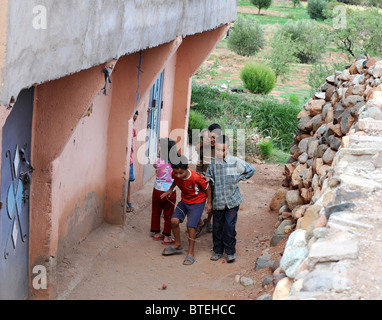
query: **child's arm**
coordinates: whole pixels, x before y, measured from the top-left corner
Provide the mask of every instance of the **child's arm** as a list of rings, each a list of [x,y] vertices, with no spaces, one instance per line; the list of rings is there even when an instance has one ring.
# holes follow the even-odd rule
[[[206,191],[207,196],[206,211],[208,215],[212,210],[212,204],[211,189],[210,185],[209,185]]]
[[[174,181],[171,186],[169,190],[161,195],[160,198],[163,199],[163,198],[171,196],[176,186],[176,185],[175,181]]]
[[[214,172],[211,165],[210,164],[206,172],[205,176],[202,175],[202,176],[206,181],[206,182],[214,184]]]
[[[240,173],[239,181],[245,181],[251,178],[255,173],[255,168],[251,165],[248,163],[244,161],[239,159],[239,161],[237,165]]]

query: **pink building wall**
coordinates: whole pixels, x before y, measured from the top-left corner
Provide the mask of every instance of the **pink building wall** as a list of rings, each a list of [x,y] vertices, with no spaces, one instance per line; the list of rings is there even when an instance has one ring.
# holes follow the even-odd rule
[[[84,238],[104,220],[109,223],[122,224],[125,213],[130,157],[129,153],[132,136],[132,116],[137,109],[140,115],[134,125],[141,138],[135,140],[136,181],[132,185],[132,194],[143,186],[144,165],[138,161],[138,151],[145,146],[145,142],[150,90],[160,74],[164,69],[163,106],[161,121],[161,136],[167,136],[173,129],[187,130],[192,75],[226,33],[228,26],[223,26],[217,29],[183,39],[178,38],[170,43],[142,51],[142,71],[139,87],[140,100],[135,104],[137,85],[137,65],[139,61],[139,53],[135,53],[96,67],[53,81],[37,86],[35,90],[34,116],[32,130],[32,164],[35,169],[31,186],[30,209],[30,270],[36,265],[45,265],[49,271],[48,277],[49,285],[48,290],[32,290],[32,298],[37,299],[55,298],[55,267],[69,250]],[[107,96],[99,94],[105,83],[103,68],[113,66],[110,87],[107,91]],[[84,116],[91,105],[94,105],[90,117]]]
[[[90,232],[101,224],[103,220],[106,189],[106,182],[107,146],[107,131],[111,100],[111,96],[100,94],[94,99],[90,116],[86,115],[81,119],[59,157],[53,161],[53,171],[52,192],[53,198],[52,215],[54,219],[52,228],[58,236],[58,260],[62,259],[61,255],[84,239]]]

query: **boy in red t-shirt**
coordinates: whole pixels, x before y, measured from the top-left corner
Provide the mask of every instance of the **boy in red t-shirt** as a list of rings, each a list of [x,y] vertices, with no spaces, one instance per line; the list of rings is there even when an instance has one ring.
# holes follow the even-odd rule
[[[188,169],[188,159],[184,156],[180,156],[176,164],[172,163],[173,172],[172,175],[174,182],[168,191],[162,194],[161,198],[170,197],[176,186],[178,186],[181,191],[181,200],[178,204],[171,219],[172,230],[174,235],[175,241],[174,245],[164,249],[162,255],[171,255],[183,252],[180,236],[180,229],[179,224],[182,223],[187,215],[187,225],[189,240],[189,247],[188,254],[183,263],[185,265],[190,265],[195,262],[194,253],[194,248],[196,236],[196,228],[201,217],[205,206],[207,211],[210,212],[212,207],[210,202],[211,196],[209,185],[201,175],[192,170]]]

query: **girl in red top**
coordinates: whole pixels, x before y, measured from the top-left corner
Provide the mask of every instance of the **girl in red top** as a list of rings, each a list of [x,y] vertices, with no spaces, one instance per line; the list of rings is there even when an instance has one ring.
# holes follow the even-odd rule
[[[175,240],[174,245],[164,249],[162,255],[171,255],[183,252],[180,236],[180,229],[179,224],[183,222],[187,215],[187,226],[189,238],[189,247],[188,254],[183,263],[185,265],[190,265],[195,262],[194,253],[194,249],[196,234],[196,228],[202,215],[205,205],[208,213],[211,209],[211,202],[210,204],[211,194],[210,189],[208,184],[202,176],[194,171],[188,168],[188,160],[185,156],[181,156],[172,163],[173,172],[172,176],[174,181],[170,189],[161,196],[163,198],[172,196],[171,195],[177,185],[181,191],[181,200],[178,204],[171,220],[172,229]],[[208,201],[206,207],[206,200]]]

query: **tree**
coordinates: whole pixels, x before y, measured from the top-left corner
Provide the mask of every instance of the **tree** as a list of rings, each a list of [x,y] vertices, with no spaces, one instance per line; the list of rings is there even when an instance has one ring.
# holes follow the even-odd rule
[[[259,9],[258,12],[259,15],[261,10],[262,9],[267,9],[271,6],[272,2],[272,0],[250,0],[253,5]]]
[[[327,30],[320,26],[316,21],[312,20],[307,20],[303,19],[296,22],[288,20],[281,28],[278,32],[280,32],[280,36],[285,38],[290,38],[294,45],[297,49],[296,56],[301,63],[313,63],[319,60],[326,51],[328,40]]]
[[[347,15],[346,26],[344,27],[334,29],[333,33],[333,37],[338,49],[346,53],[355,59],[359,54],[368,54],[376,56],[382,55],[382,35],[380,31],[382,28],[382,15],[375,7],[362,10],[353,10]]]
[[[291,0],[293,4],[293,7],[296,8],[296,7],[301,5],[301,1],[299,0]]]
[[[327,2],[324,0],[309,0],[308,3],[307,7],[307,11],[311,19],[318,20],[325,20],[325,18],[326,18],[324,13],[327,6]]]
[[[265,41],[264,32],[260,24],[252,17],[238,16],[238,18],[234,25],[234,27],[228,39],[228,48],[233,51],[240,55],[245,56],[250,56],[254,55],[265,46]]]
[[[276,75],[276,77],[280,77],[281,81],[284,82],[288,80],[288,77],[291,71],[291,64],[298,62],[296,45],[289,36],[283,36],[279,33],[276,33],[271,39],[269,43],[271,50],[266,56],[269,61],[268,65],[272,68]]]

